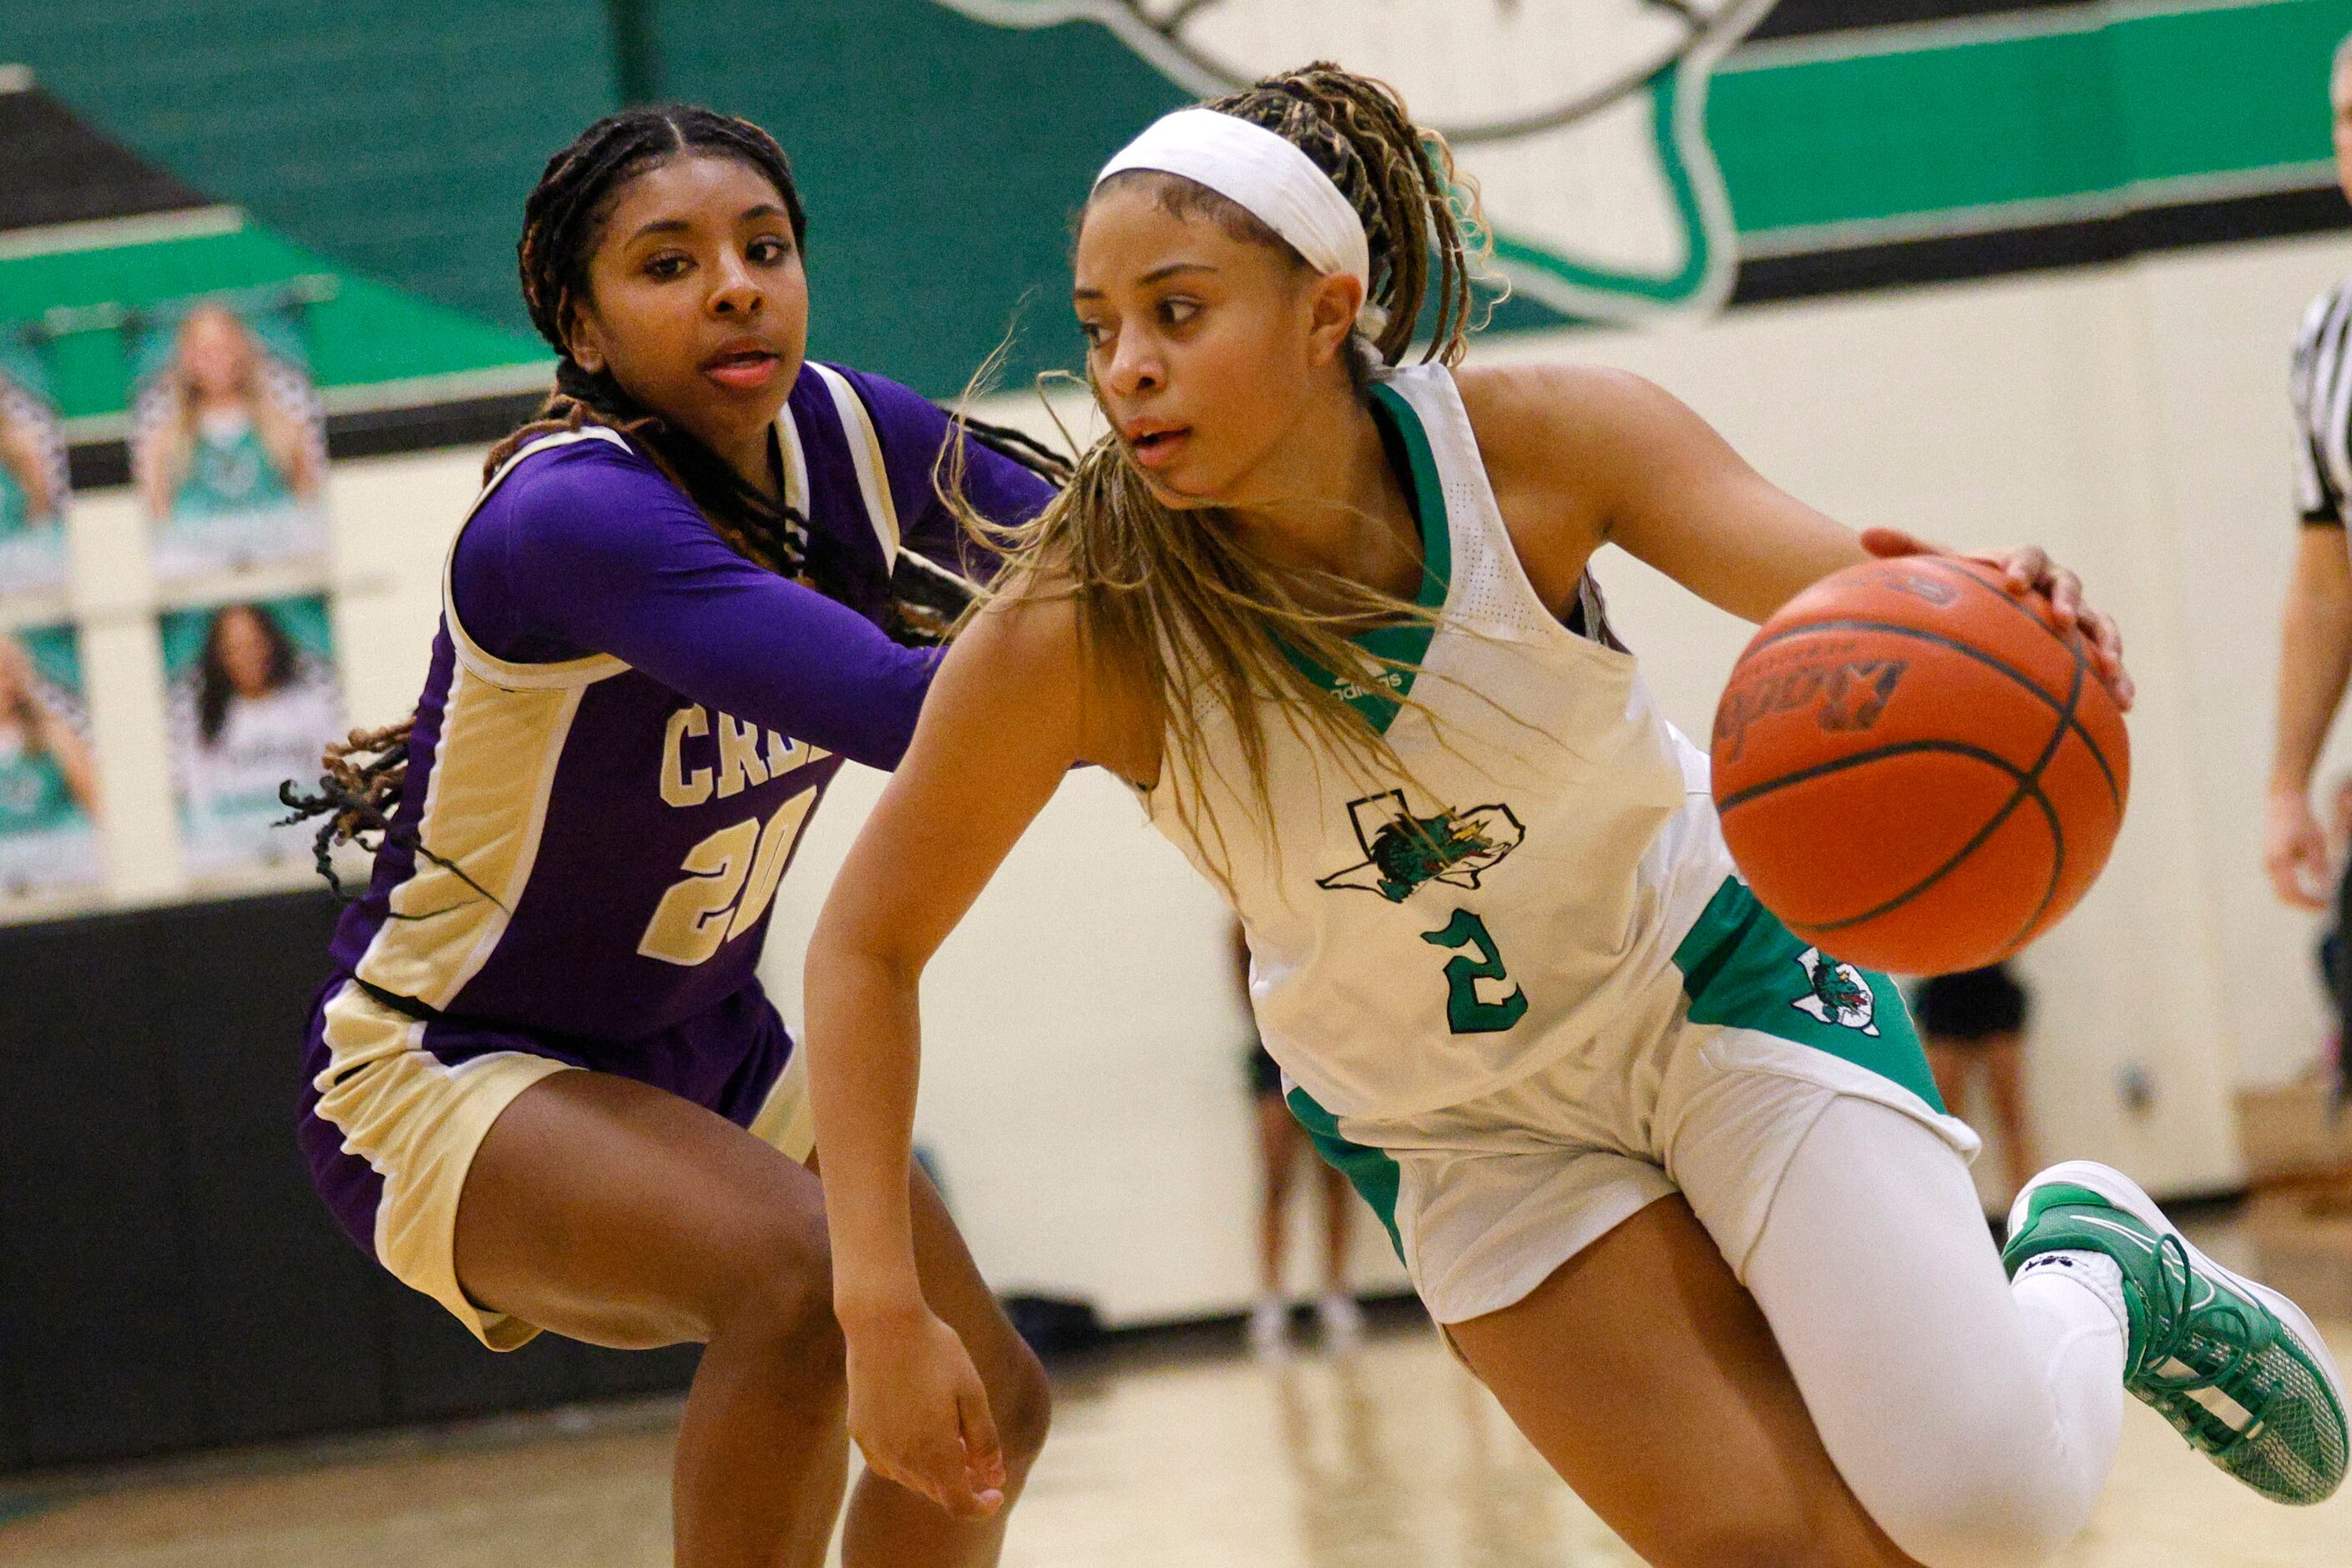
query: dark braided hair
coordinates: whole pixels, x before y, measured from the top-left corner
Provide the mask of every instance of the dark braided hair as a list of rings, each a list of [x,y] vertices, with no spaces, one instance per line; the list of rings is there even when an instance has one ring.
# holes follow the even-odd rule
[[[784,152],[770,134],[751,122],[693,106],[629,109],[599,121],[551,159],[526,203],[517,261],[523,299],[534,326],[559,353],[555,390],[538,416],[493,448],[485,463],[485,480],[515,452],[540,436],[593,422],[630,434],[695,502],[723,538],[746,557],[788,576],[801,576],[809,563],[806,519],[761,494],[706,445],[641,405],[607,371],[589,372],[572,357],[568,336],[574,307],[588,298],[590,266],[614,199],[625,182],[654,165],[689,153],[734,158],[765,176],[779,193],[797,247],[805,245],[806,216]]]
[[[772,136],[748,121],[696,106],[635,107],[599,120],[550,160],[526,203],[517,259],[522,294],[532,322],[559,354],[555,390],[533,418],[493,447],[485,465],[485,480],[531,439],[595,423],[623,431],[691,499],[719,534],[745,557],[780,574],[823,586],[832,563],[821,542],[814,552],[805,517],[762,494],[703,443],[637,402],[607,371],[590,373],[572,357],[568,333],[573,308],[588,297],[590,264],[614,200],[625,182],[651,167],[687,153],[733,158],[765,175],[782,201],[796,247],[805,243],[806,217],[788,161]],[[433,854],[394,818],[405,777],[414,714],[399,724],[352,734],[325,750],[318,790],[306,794],[289,783],[279,790],[290,824],[321,818],[314,847],[320,872],[341,891],[330,858],[334,846],[351,841],[372,852],[391,837],[473,883],[462,871]]]

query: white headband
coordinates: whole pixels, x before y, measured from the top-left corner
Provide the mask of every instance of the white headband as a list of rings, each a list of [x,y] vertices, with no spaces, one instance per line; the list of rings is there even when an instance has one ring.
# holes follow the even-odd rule
[[[1118,174],[1134,169],[1167,173],[1191,180],[1238,204],[1286,241],[1319,273],[1352,276],[1362,288],[1366,302],[1359,316],[1359,328],[1375,335],[1385,323],[1386,312],[1370,301],[1370,276],[1369,245],[1362,220],[1334,182],[1299,148],[1275,132],[1236,117],[1203,108],[1177,110],[1157,121],[1110,159],[1097,177],[1096,185]]]

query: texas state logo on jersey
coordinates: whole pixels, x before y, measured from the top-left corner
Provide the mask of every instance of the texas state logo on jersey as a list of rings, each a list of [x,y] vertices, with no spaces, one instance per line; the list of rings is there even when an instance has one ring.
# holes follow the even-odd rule
[[[1482,874],[1506,858],[1524,839],[1524,827],[1507,805],[1492,804],[1458,810],[1442,807],[1428,815],[1414,814],[1401,788],[1352,801],[1349,809],[1364,860],[1317,880],[1323,889],[1366,889],[1399,904],[1421,887],[1433,882],[1469,889],[1479,888]]]
[[[1713,309],[1728,294],[1736,258],[1732,216],[1704,124],[1708,79],[1717,63],[1769,12],[1775,0],[937,0],[978,21],[1027,28],[1080,20],[1103,25],[1173,82],[1203,98],[1228,93],[1270,73],[1325,58],[1393,84],[1418,119],[1446,135],[1460,171],[1476,182],[1496,237],[1496,258],[1517,287],[1544,303],[1574,315],[1622,321],[1664,310]]]

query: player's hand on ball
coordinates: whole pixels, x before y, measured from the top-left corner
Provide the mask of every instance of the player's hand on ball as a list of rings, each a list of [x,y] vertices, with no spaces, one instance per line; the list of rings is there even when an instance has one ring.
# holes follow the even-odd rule
[[[1979,552],[1953,552],[1898,530],[1874,527],[1862,531],[1861,542],[1870,553],[1882,559],[1921,554],[1942,554],[1979,562],[2001,572],[2012,595],[2037,593],[2048,600],[2058,631],[2080,628],[2087,646],[2092,665],[2123,710],[2130,710],[2136,689],[2124,666],[2120,631],[2111,616],[2084,603],[2079,575],[2056,563],[2039,546],[2027,545]]]
[[[2280,900],[2294,907],[2315,910],[2326,909],[2329,858],[2325,835],[2303,790],[2273,790],[2267,804],[2264,837],[2264,863]]]
[[[850,1430],[871,1468],[889,1481],[924,1496],[955,1517],[976,1520],[992,1515],[1003,1506],[1006,1479],[1003,1456],[984,1386],[961,1339],[948,1324],[919,1304],[902,1316],[873,1323],[846,1338]]]

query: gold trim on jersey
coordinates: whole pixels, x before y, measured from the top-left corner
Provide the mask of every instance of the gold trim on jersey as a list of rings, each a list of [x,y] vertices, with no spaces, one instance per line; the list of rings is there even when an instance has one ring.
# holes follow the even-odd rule
[[[510,690],[461,668],[454,672],[418,829],[419,842],[432,855],[418,854],[414,872],[391,892],[390,911],[358,965],[359,977],[382,990],[438,1008],[446,1007],[486,963],[503,933],[531,874],[566,738],[584,691],[580,686]]]
[[[457,1279],[454,1248],[457,1210],[470,1163],[494,1121],[522,1091],[571,1064],[522,1052],[492,1052],[453,1066],[441,1063],[424,1045],[425,1025],[376,1004],[357,984],[346,983],[327,1004],[323,1021],[329,1064],[314,1081],[320,1117],[342,1133],[344,1152],[365,1160],[383,1181],[375,1212],[374,1251],[380,1262],[401,1281],[437,1300],[491,1350],[513,1350],[540,1333],[538,1327],[480,1306],[466,1296]]]
[[[442,602],[444,616],[459,665],[484,679],[517,690],[583,686],[626,671],[631,667],[617,658],[598,653],[560,662],[522,664],[503,660],[483,649],[467,634],[457,613],[454,592],[454,563],[459,540],[479,509],[523,460],[540,452],[590,440],[602,440],[628,452],[627,443],[618,431],[593,425],[539,437],[521,447],[491,476],[453,540],[444,561]]]
[[[886,572],[895,564],[900,555],[902,535],[879,437],[862,401],[845,377],[824,364],[809,362],[805,369],[816,374],[834,403],[858,484],[864,507],[880,546]]]
[[[804,518],[810,515],[811,500],[805,448],[791,407],[789,402],[778,414],[775,423],[782,459],[782,499],[787,508]]]
[[[814,1150],[814,1110],[808,1085],[807,1051],[797,1045],[749,1129],[753,1135],[802,1164],[807,1163]]]

